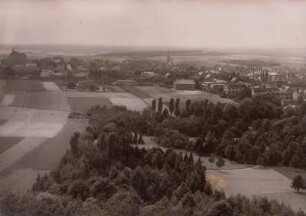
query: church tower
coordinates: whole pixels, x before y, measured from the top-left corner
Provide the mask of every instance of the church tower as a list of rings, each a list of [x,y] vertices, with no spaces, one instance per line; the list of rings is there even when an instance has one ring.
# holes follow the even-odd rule
[[[171,58],[169,50],[168,49],[167,54],[166,62],[169,66],[171,63]]]

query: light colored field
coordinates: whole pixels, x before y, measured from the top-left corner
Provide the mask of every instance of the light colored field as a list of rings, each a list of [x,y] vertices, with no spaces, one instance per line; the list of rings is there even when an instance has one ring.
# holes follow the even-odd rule
[[[61,91],[61,89],[53,82],[42,82],[42,84],[47,91]]]
[[[90,92],[72,91],[67,91],[66,93],[67,97],[91,97],[98,98],[96,97],[107,98],[137,98],[137,97],[129,93],[125,92]]]
[[[68,112],[64,111],[45,110],[33,109],[22,108],[16,107],[8,107],[2,106],[0,109],[0,119],[8,119],[4,124],[0,125],[0,136],[23,137],[52,137],[56,135],[62,128],[66,122],[68,116]]]
[[[246,169],[230,170],[208,170],[208,179],[212,180],[213,187],[219,189],[223,190],[228,195],[242,194],[250,198],[254,196],[261,196],[266,197],[270,199],[275,199],[286,204],[291,206],[295,210],[301,209],[306,211],[306,195],[298,194],[290,188],[291,180],[271,168],[244,168]]]
[[[97,100],[98,102],[98,98],[109,99],[112,105],[125,106],[129,109],[132,110],[137,111],[141,111],[147,107],[149,105],[143,100],[130,93],[124,92],[87,92],[71,91],[67,91],[66,95],[69,99],[74,98],[93,98]]]
[[[12,94],[6,94],[2,100],[1,103],[1,105],[6,106],[8,106],[14,103],[16,95]]]
[[[169,102],[171,98],[180,98],[180,100],[181,104],[185,104],[185,101],[189,99],[193,101],[197,101],[204,100],[206,99],[215,104],[219,102],[222,103],[236,103],[232,100],[227,98],[221,98],[220,96],[201,91],[180,91],[159,86],[137,86],[137,88],[145,92],[150,95],[154,98],[159,98],[161,97],[165,102]]]
[[[148,107],[148,104],[147,104],[142,100],[138,98],[120,98],[112,97],[114,98],[110,98],[111,103],[114,105],[122,106],[126,106],[127,108],[127,109],[135,111],[141,111]]]

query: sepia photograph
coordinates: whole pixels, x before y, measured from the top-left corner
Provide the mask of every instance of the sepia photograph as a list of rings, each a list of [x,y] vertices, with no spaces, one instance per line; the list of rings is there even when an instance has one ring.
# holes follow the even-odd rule
[[[0,216],[306,216],[306,0],[0,0]]]

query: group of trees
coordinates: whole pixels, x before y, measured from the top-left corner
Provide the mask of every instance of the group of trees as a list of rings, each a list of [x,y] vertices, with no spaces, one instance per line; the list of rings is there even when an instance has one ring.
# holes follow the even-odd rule
[[[302,189],[306,189],[306,186],[305,181],[301,175],[297,175],[292,181],[291,187],[295,189],[295,190],[299,192]]]
[[[70,148],[63,157],[59,166],[48,175],[38,176],[33,187],[33,193],[19,195],[10,193],[0,198],[0,207],[4,214],[30,215],[34,216],[43,215],[107,215],[111,216],[126,215],[134,216],[141,215],[151,216],[156,215],[174,215],[189,216],[193,215],[214,216],[245,216],[262,215],[277,216],[281,215],[306,216],[301,212],[294,212],[282,204],[271,202],[264,198],[258,198],[251,200],[241,196],[225,197],[224,193],[212,189],[206,178],[206,169],[199,160],[195,161],[192,154],[178,154],[172,148],[164,151],[158,148],[147,149],[139,149],[135,144],[135,132],[140,134],[144,125],[145,114],[134,113],[121,107],[106,108],[94,107],[90,110],[92,120],[84,133],[74,133],[70,141]],[[217,163],[222,167],[222,160],[218,159]]]
[[[305,136],[306,120],[305,113],[302,108],[299,115],[289,116],[283,113],[281,108],[276,104],[258,99],[245,99],[241,101],[240,105],[224,104],[211,104],[207,100],[190,102],[190,100],[185,100],[185,107],[180,104],[180,100],[171,98],[167,108],[162,109],[163,99],[159,98],[157,101],[153,100],[152,105],[152,109],[146,115],[146,135],[155,136],[158,143],[163,146],[176,148],[194,151],[201,155],[209,155],[213,153],[218,155],[240,163],[255,164],[267,166],[273,166],[281,164],[298,168],[306,168],[306,143]],[[190,142],[188,137],[197,137],[196,142]]]

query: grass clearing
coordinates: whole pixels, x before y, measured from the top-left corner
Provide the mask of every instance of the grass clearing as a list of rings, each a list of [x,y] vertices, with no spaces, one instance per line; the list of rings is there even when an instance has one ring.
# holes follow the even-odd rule
[[[296,210],[301,209],[306,211],[306,195],[297,193],[290,187],[291,181],[290,179],[274,170],[273,168],[244,168],[246,169],[228,170],[208,170],[207,175],[208,179],[212,179],[213,187],[224,191],[228,195],[232,195],[239,194],[244,195],[250,198],[254,196],[261,196],[266,197],[270,199],[275,199],[279,201],[289,205]]]

